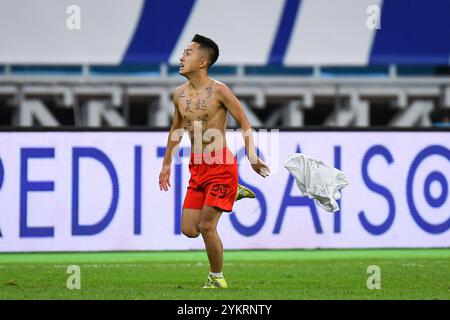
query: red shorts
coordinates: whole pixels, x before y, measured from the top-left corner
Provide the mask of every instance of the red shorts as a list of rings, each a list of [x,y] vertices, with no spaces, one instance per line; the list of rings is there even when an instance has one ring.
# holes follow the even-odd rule
[[[187,190],[187,193],[183,204],[183,208],[198,209],[202,209],[204,205],[209,206],[216,207],[223,211],[228,212],[232,211],[233,206],[238,188],[238,170],[236,158],[228,148],[214,151],[210,153],[202,154],[191,154],[189,169],[191,176]]]

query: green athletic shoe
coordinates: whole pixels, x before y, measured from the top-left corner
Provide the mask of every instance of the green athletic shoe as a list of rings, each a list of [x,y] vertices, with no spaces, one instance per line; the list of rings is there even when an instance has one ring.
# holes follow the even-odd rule
[[[235,201],[238,201],[244,198],[255,198],[255,194],[249,189],[241,185],[238,185],[238,190],[236,196]]]
[[[210,275],[209,275],[205,284],[203,287],[203,289],[224,289],[228,288],[226,280],[222,277],[214,277]]]

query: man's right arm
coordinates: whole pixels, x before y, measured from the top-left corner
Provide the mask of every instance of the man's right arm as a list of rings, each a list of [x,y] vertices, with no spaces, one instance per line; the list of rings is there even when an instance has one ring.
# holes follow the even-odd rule
[[[171,127],[169,133],[167,141],[167,146],[164,159],[162,165],[161,172],[159,178],[160,189],[163,190],[168,191],[168,187],[171,186],[169,181],[170,177],[171,166],[172,160],[176,153],[179,145],[183,136],[184,131],[182,128],[182,117],[179,111],[178,106],[177,97],[176,95],[177,91],[175,90],[172,97],[173,104],[175,109]]]

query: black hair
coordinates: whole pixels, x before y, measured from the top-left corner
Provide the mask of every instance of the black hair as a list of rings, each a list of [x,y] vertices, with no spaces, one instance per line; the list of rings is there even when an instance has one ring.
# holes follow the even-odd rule
[[[201,35],[197,34],[195,34],[194,38],[193,36],[192,42],[198,43],[200,46],[200,48],[205,48],[208,50],[209,60],[209,64],[208,68],[214,64],[217,60],[219,56],[219,49],[217,44],[211,39]]]

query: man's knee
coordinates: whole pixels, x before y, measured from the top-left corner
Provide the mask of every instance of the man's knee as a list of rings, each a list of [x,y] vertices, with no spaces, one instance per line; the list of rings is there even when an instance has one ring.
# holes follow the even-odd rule
[[[182,233],[186,236],[190,238],[195,238],[199,236],[200,232],[198,229],[191,227],[182,227]]]
[[[215,232],[215,227],[214,223],[208,222],[200,222],[199,229],[199,230],[202,235],[209,234],[213,232]]]

